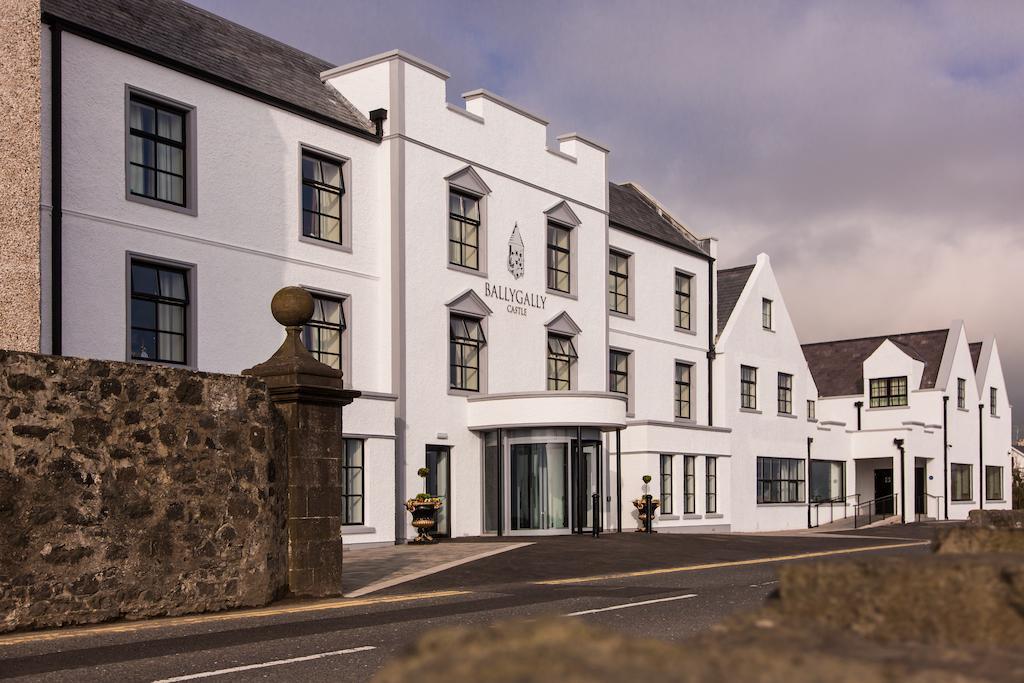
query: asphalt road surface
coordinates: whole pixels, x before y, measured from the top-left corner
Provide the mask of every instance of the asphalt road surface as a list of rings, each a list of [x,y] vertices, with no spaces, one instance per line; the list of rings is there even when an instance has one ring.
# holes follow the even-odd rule
[[[561,616],[644,636],[676,641],[705,630],[729,615],[758,608],[776,586],[778,566],[788,562],[927,552],[928,527],[890,527],[870,535],[850,534],[814,537],[658,535],[657,540],[624,533],[596,539],[569,537],[541,540],[532,546],[432,575],[364,598],[314,602],[282,602],[263,609],[170,619],[112,623],[90,628],[43,631],[0,636],[0,679],[58,681],[176,681],[197,680],[364,681],[428,630],[453,625],[485,627],[500,620]]]

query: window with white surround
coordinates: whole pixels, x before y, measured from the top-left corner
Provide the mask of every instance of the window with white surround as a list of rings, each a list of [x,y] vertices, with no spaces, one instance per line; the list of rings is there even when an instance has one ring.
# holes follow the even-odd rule
[[[902,407],[908,405],[908,385],[907,376],[899,377],[879,378],[870,380],[870,408],[889,407]]]
[[[547,388],[551,391],[568,391],[572,389],[572,380],[574,369],[578,356],[573,338],[569,336],[549,332],[547,338],[548,353],[547,360]]]
[[[998,416],[997,406],[998,392],[997,388],[993,387],[990,387],[990,415],[994,417]]]
[[[985,498],[989,501],[1003,500],[1003,468],[1000,466],[985,466],[985,476],[986,487]]]
[[[194,205],[190,181],[193,171],[194,158],[191,122],[194,110],[186,106],[172,103],[159,97],[128,90],[126,181],[129,199],[170,207],[187,208]]]
[[[347,327],[343,299],[316,294],[312,294],[314,302],[314,313],[312,318],[303,328],[303,340],[306,347],[317,360],[335,369],[343,369],[344,354],[343,349],[343,339]]]
[[[957,464],[951,464],[951,501],[963,502],[972,500],[972,466],[969,464]]]
[[[743,365],[741,368],[741,408],[752,410],[757,410],[757,368]]]
[[[350,239],[350,229],[348,223],[347,198],[345,160],[303,147],[301,153],[301,228],[303,237],[331,244],[348,246]]]
[[[630,311],[629,293],[630,255],[614,250],[610,250],[609,256],[608,291],[609,300],[608,305],[611,312],[623,315],[629,315]]]
[[[341,490],[342,508],[341,521],[342,525],[362,525],[364,521],[364,442],[360,439],[345,438],[344,443],[344,450],[341,465]]]
[[[190,269],[154,260],[132,257],[130,261],[129,274],[129,355],[130,359],[178,364],[188,364],[189,360],[190,337],[195,338],[189,324],[191,302],[190,297]]]
[[[966,410],[966,380],[963,378],[958,378],[957,383],[957,404],[959,409]]]
[[[479,198],[451,189],[449,195],[449,263],[466,269],[479,270],[480,234],[481,219]]]
[[[772,308],[773,304],[772,300],[763,297],[762,302],[762,325],[764,330],[773,330],[773,319]]]
[[[757,457],[757,504],[786,503],[804,503],[805,473],[805,461],[801,459],[766,457]]]
[[[481,361],[486,341],[481,319],[452,313],[449,320],[449,388],[462,391],[479,392],[481,388]]]
[[[609,391],[626,395],[629,393],[629,370],[630,352],[614,349],[609,351]]]
[[[572,274],[572,237],[570,228],[549,220],[547,226],[547,288],[552,291],[567,294],[571,292]]]
[[[660,459],[660,507],[662,515],[669,515],[673,514],[673,469],[672,471],[673,455],[661,454]]]
[[[675,276],[675,328],[688,331],[692,330],[691,311],[691,302],[692,276],[682,272],[676,271]]]
[[[817,419],[816,416],[816,402],[813,400],[807,400],[807,418],[812,421]]]
[[[792,414],[793,410],[792,402],[793,384],[793,375],[780,372],[778,375],[778,412],[781,414]]]
[[[675,394],[674,399],[675,413],[674,411],[675,418],[687,420],[692,418],[691,407],[691,385],[692,365],[677,361],[675,364]]]
[[[706,500],[705,513],[717,513],[717,457],[711,457],[709,456],[705,458],[706,468],[706,484],[705,488],[706,494]]]
[[[695,514],[696,489],[695,488],[695,465],[696,457],[688,455],[684,457],[684,514]]]

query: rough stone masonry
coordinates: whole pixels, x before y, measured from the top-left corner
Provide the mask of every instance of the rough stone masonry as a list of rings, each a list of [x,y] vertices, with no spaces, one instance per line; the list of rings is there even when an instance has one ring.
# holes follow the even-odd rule
[[[201,373],[164,367],[0,351],[0,631],[156,615],[168,615],[265,604],[286,590],[287,574],[285,427],[262,382],[254,378]]]

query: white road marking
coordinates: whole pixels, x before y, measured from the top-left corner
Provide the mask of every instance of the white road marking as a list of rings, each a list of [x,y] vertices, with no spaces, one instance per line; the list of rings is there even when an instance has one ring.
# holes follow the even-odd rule
[[[153,683],[173,683],[222,675],[232,673],[301,662],[347,654],[362,652],[376,649],[376,646],[363,646],[354,648],[322,653],[300,657],[280,660],[275,660],[268,662],[209,671],[158,680]]]
[[[642,606],[658,603],[687,599],[697,597],[697,594],[686,594],[665,598],[648,600],[617,605],[601,608],[580,611],[563,615],[569,617],[578,616]]]

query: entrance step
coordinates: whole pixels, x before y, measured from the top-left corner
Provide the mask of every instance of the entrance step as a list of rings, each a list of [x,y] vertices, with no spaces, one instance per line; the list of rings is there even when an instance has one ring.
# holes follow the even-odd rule
[[[813,528],[817,531],[824,532],[840,531],[854,528],[854,519],[851,515],[850,517],[839,519],[829,523],[821,524],[817,527]]]

